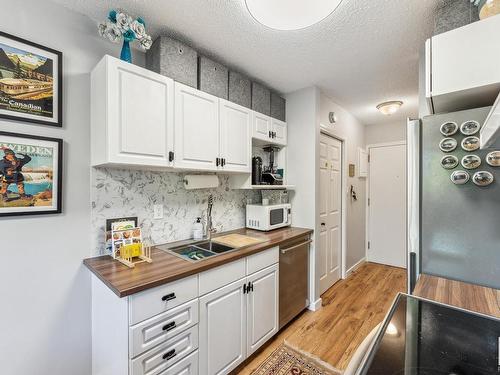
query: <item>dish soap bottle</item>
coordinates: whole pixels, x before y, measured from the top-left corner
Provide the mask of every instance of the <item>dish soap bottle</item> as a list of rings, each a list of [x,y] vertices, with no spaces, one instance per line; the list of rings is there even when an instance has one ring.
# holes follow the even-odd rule
[[[193,232],[192,232],[194,241],[195,240],[201,240],[203,237],[203,225],[201,222],[201,217],[198,217],[196,221],[193,226]]]

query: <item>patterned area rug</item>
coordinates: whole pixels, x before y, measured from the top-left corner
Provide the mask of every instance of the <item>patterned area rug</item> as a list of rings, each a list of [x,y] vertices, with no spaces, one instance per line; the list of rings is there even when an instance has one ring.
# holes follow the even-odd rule
[[[340,375],[342,371],[339,371],[309,354],[297,350],[284,343],[270,355],[260,367],[251,374],[254,375],[334,375]]]

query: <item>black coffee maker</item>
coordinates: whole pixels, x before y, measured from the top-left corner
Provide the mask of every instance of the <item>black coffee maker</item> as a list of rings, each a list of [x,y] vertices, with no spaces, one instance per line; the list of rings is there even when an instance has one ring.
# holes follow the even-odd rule
[[[257,156],[256,156],[252,158],[252,185],[261,185],[262,183],[262,170],[263,162],[261,157]]]

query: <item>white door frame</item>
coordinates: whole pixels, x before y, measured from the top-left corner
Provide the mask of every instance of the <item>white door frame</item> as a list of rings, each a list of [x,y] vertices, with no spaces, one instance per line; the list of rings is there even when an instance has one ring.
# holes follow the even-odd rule
[[[368,163],[368,175],[366,179],[366,187],[365,208],[366,212],[365,225],[365,259],[368,260],[368,252],[369,232],[370,210],[368,202],[369,202],[370,192],[369,188],[370,184],[369,185],[370,179],[370,173],[371,169],[370,167],[370,163]],[[370,157],[370,150],[373,148],[387,147],[396,146],[406,146],[407,144],[406,139],[401,141],[390,142],[371,144],[367,145],[366,148],[369,159]],[[408,263],[407,266],[408,269]]]
[[[320,124],[320,134],[323,134],[337,140],[342,143],[341,162],[341,170],[342,174],[341,183],[341,223],[342,227],[341,234],[341,278],[344,279],[347,277],[346,270],[346,234],[347,236],[346,227],[346,213],[347,201],[346,196],[347,192],[346,188],[347,184],[346,149],[346,143],[344,139],[334,134],[331,130]],[[315,234],[316,244],[319,244],[319,236],[320,222],[316,214]],[[319,212],[319,198],[316,201],[316,212]],[[318,164],[319,166],[319,159]]]

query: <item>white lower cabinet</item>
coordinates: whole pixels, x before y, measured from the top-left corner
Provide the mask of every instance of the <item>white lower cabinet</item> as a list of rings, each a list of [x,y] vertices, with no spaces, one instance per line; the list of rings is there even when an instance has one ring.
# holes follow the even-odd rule
[[[134,294],[126,298],[119,298],[103,283],[96,277],[92,276],[92,319],[93,375],[225,375],[234,369],[278,331],[278,299],[279,247],[274,247],[255,254],[194,275]]]
[[[219,289],[200,298],[200,321],[199,325],[200,335],[200,374],[226,374],[240,364],[246,357],[246,297],[243,288],[246,283],[246,277]]]
[[[160,374],[161,375],[198,375],[198,351],[196,351],[191,354],[168,369]]]
[[[278,265],[276,264],[261,271],[254,273],[247,278],[250,288],[247,299],[247,357],[252,354],[278,331],[279,324],[278,319],[278,311],[279,295],[278,284],[279,280],[278,269]]]
[[[131,358],[134,357],[152,348],[166,340],[173,337],[198,323],[198,300],[196,299],[163,313],[155,316],[134,326],[130,327],[129,340]]]
[[[255,270],[257,265],[261,267],[255,272],[226,286],[200,297],[200,347],[199,351],[200,375],[218,375],[227,374],[234,369],[268,340],[278,332],[279,266],[275,263],[278,259],[278,248],[273,248],[246,258],[247,270]],[[224,273],[223,267],[230,267],[230,264],[221,267],[220,271]]]
[[[130,367],[131,371],[131,375],[155,375],[159,374],[163,371],[179,361],[193,351],[198,348],[198,327],[194,326],[186,331],[170,339],[147,352],[131,360]]]

